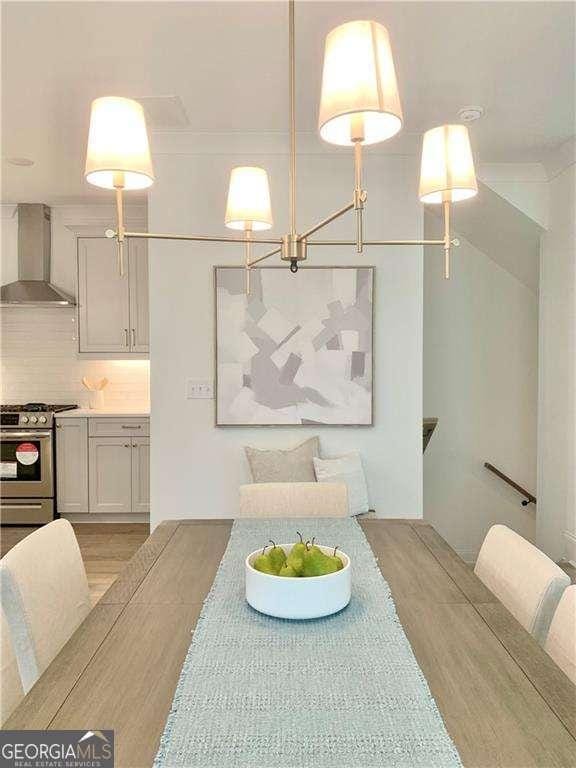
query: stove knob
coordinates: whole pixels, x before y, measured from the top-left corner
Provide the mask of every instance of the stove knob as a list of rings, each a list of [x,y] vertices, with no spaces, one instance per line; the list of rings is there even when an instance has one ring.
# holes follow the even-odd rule
[[[40,416],[39,419],[39,423],[45,424],[47,421],[47,420],[46,416]]]
[[[30,418],[30,422],[36,424],[38,420],[36,416],[31,416]]]
[[[25,424],[28,423],[29,420],[27,416],[22,416],[21,418],[21,422]]]

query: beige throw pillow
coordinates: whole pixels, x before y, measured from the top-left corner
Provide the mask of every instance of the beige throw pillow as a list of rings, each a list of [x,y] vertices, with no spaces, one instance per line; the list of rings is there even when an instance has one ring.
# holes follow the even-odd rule
[[[307,440],[294,448],[289,450],[264,450],[246,446],[245,450],[254,483],[295,482],[316,482],[313,459],[319,456],[319,440],[317,436]]]

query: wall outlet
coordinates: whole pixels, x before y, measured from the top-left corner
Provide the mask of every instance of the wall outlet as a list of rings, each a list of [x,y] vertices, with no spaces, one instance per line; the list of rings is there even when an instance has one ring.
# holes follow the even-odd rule
[[[186,399],[213,399],[214,395],[214,388],[211,380],[204,380],[190,379],[186,381]]]

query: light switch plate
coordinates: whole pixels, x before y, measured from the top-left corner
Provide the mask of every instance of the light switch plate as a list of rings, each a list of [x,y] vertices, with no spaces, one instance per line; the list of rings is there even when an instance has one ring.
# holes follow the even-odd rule
[[[186,399],[213,399],[214,395],[214,388],[211,380],[188,379],[186,382]]]

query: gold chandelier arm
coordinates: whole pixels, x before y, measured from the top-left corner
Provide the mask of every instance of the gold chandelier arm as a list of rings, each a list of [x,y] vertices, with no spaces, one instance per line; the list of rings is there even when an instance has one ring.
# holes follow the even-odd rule
[[[245,282],[246,294],[250,296],[251,288],[250,284],[251,254],[251,246],[252,232],[250,228],[246,228],[245,233]]]
[[[407,246],[430,245],[446,245],[446,241],[443,239],[439,240],[370,240],[362,242],[366,246]],[[356,245],[356,240],[308,240],[307,243],[310,246],[333,246]],[[456,238],[450,241],[450,246],[458,246],[459,242]]]
[[[303,240],[308,238],[308,236],[316,232],[322,228],[354,208],[355,204],[353,201],[332,214],[308,230],[301,234],[298,238],[298,240]]]
[[[278,254],[282,252],[282,247],[279,247],[273,250],[272,250],[264,255],[249,262],[249,266],[250,268],[263,261],[273,256]]]
[[[116,237],[117,241],[118,263],[120,277],[124,277],[124,243],[125,231],[124,220],[123,199],[124,177],[124,172],[116,172],[113,178],[116,199],[117,227]]]
[[[296,226],[296,121],[295,98],[295,0],[289,0],[289,108],[290,130],[290,157],[289,180],[289,198],[291,234],[295,237],[297,233]]]
[[[223,243],[240,243],[245,244],[245,237],[241,236],[235,237],[215,235],[201,235],[195,234],[189,235],[165,233],[133,232],[127,231],[123,233],[126,239],[133,238],[156,239],[165,240],[188,241]],[[257,244],[281,244],[281,239],[277,238],[255,238],[250,241]],[[117,233],[108,229],[107,236],[115,237]],[[110,236],[108,232],[111,232]]]
[[[354,206],[356,213],[356,249],[358,253],[362,253],[363,249],[363,213],[364,203],[366,199],[366,193],[362,187],[362,144],[360,140],[356,140],[354,144],[354,169],[355,173]]]
[[[444,202],[444,256],[445,254],[444,275],[445,279],[450,279],[450,248],[451,244],[450,235],[450,202],[446,200]]]

